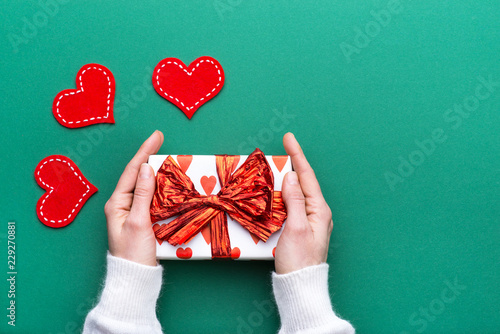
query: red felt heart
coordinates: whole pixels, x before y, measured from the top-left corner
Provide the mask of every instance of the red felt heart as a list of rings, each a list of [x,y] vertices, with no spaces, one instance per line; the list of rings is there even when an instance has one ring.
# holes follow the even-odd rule
[[[160,227],[161,227],[165,225],[166,224],[154,224],[156,225],[152,225],[154,226],[152,227],[155,233]],[[160,246],[162,244],[164,240],[157,238],[156,239]]]
[[[217,180],[215,176],[209,176],[211,177],[203,176],[202,176],[200,180],[200,182],[204,190],[206,195],[210,195],[212,192],[217,182]]]
[[[224,83],[224,72],[219,62],[211,57],[205,56],[199,58],[194,61],[187,67],[183,62],[176,58],[166,58],[159,62],[155,68],[153,74],[153,85],[157,93],[181,109],[190,120],[198,108],[218,94],[222,88]]]
[[[192,257],[192,249],[189,247],[185,248],[187,249],[179,248],[177,248],[176,252],[176,256],[181,259],[188,259]]]
[[[192,161],[193,157],[192,155],[178,155],[177,157],[177,161],[179,165],[179,166],[185,174],[190,165]]]
[[[281,172],[285,165],[288,160],[288,156],[272,156],[272,159],[275,165],[279,171],[280,172]]]
[[[231,253],[231,257],[234,261],[234,259],[238,259],[240,257],[241,253],[240,249],[238,247],[234,247],[233,249],[232,247]]]
[[[57,121],[64,126],[71,128],[76,128],[98,123],[114,123],[113,110],[113,104],[115,92],[115,83],[113,75],[110,70],[103,66],[98,64],[87,64],[82,67],[78,73],[76,79],[76,83],[77,89],[67,89],[60,92],[55,97],[52,110]]]
[[[41,222],[49,227],[58,228],[66,226],[72,222],[85,203],[98,189],[86,179],[73,161],[66,157],[61,155],[52,155],[40,161],[35,170],[35,177],[38,184],[47,191],[37,202],[37,214]]]

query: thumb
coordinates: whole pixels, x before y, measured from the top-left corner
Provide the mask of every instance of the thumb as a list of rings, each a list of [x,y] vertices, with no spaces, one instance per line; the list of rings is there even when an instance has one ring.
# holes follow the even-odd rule
[[[146,163],[143,163],[140,168],[137,179],[131,208],[129,217],[132,223],[142,226],[147,225],[149,228],[150,222],[150,207],[155,189],[155,179],[152,167]]]
[[[283,181],[282,190],[282,196],[287,209],[287,218],[283,233],[288,233],[301,234],[310,229],[309,223],[307,218],[305,206],[305,198],[298,179],[297,173],[292,171],[287,173]]]

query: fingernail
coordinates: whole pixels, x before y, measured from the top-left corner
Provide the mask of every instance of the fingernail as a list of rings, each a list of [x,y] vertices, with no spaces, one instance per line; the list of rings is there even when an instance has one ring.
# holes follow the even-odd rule
[[[141,166],[139,174],[139,178],[143,179],[147,179],[151,177],[152,175],[151,168],[147,163],[143,163]]]
[[[297,173],[292,171],[288,173],[286,179],[287,183],[291,185],[296,185],[298,184],[298,180]]]

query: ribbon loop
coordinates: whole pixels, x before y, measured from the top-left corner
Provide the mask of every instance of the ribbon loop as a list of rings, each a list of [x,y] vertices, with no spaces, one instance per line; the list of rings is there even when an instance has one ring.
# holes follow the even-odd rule
[[[192,181],[180,168],[171,156],[167,157],[157,173],[157,186],[150,212],[153,223],[178,215],[174,220],[155,231],[156,238],[167,240],[171,245],[176,245],[189,242],[205,225],[210,224],[212,254],[213,258],[231,258],[231,248],[227,226],[227,214],[250,232],[265,242],[272,234],[280,229],[286,217],[286,210],[279,191],[274,191],[274,178],[270,167],[262,151],[256,149],[237,170],[232,173],[238,161],[235,156],[221,155],[216,155],[216,165],[221,189],[217,195],[202,196],[195,188]]]

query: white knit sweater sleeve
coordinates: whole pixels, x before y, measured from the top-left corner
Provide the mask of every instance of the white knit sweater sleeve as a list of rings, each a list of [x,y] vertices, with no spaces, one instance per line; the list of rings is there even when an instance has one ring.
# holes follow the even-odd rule
[[[99,302],[96,307],[89,312],[86,319],[83,334],[114,333],[132,334],[137,333],[162,333],[161,326],[156,316],[156,302],[161,288],[163,267],[159,265],[155,267],[143,265],[107,254],[107,274],[104,288]]]
[[[356,332],[350,323],[337,317],[333,310],[329,295],[328,286],[328,264],[324,263],[322,264],[308,267],[286,274],[279,275],[275,273],[272,273],[273,289],[281,320],[281,325],[280,334],[298,333],[303,334],[351,334]]]

